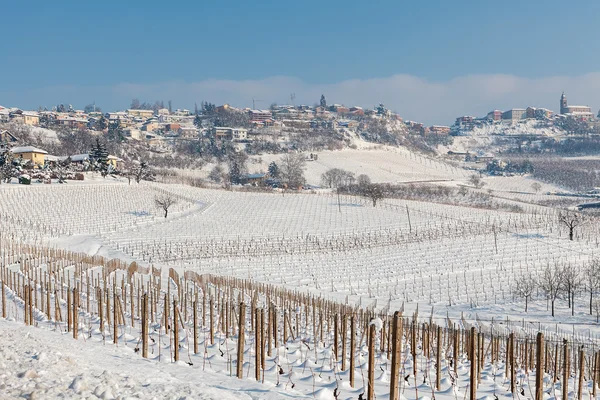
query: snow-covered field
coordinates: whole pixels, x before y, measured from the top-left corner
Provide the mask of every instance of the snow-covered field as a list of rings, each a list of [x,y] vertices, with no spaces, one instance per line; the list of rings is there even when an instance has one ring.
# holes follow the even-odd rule
[[[568,240],[565,229],[557,223],[556,210],[535,204],[557,188],[545,184],[536,194],[528,177],[486,178],[486,187],[500,201],[526,204],[522,213],[429,202],[386,199],[373,208],[367,199],[325,193],[246,193],[153,183],[131,184],[115,181],[54,185],[0,185],[0,238],[11,243],[11,252],[24,244],[57,247],[162,268],[164,279],[169,266],[183,275],[185,270],[249,279],[307,293],[348,305],[387,314],[403,308],[407,317],[419,309],[422,317],[446,324],[446,318],[487,328],[510,329],[533,334],[537,328],[558,338],[573,336],[595,347],[600,330],[585,308],[585,293],[578,294],[574,316],[563,301],[557,300],[557,317],[550,317],[544,296],[538,291],[533,297],[529,314],[523,314],[523,301],[514,295],[515,283],[526,273],[540,274],[546,265],[559,261],[581,265],[599,255],[599,225],[593,222],[577,230],[574,242]],[[352,388],[347,385],[347,373],[331,360],[331,340],[315,345],[314,331],[307,329],[268,358],[264,384],[231,378],[231,362],[220,353],[233,350],[234,343],[221,336],[215,345],[207,343],[205,328],[201,345],[207,352],[184,358],[193,364],[171,363],[169,358],[142,360],[134,350],[140,330],[124,325],[119,346],[106,343],[107,334],[98,330],[98,317],[92,313],[82,314],[81,336],[77,342],[61,333],[61,328],[37,313],[37,328],[23,326],[23,303],[9,292],[9,320],[0,320],[0,334],[5,339],[0,351],[0,389],[10,398],[80,398],[299,398],[306,396],[332,400],[336,388],[340,398],[354,399],[364,392],[364,381]],[[467,184],[469,173],[436,161],[402,152],[371,150],[364,153],[351,151],[319,153],[319,160],[308,163],[308,179],[316,182],[327,168],[336,167],[371,175],[375,182],[445,181],[449,185]],[[463,398],[467,392],[469,362],[462,355],[459,377],[452,376],[448,362],[444,361],[444,379],[441,391],[432,391],[430,381],[405,387],[401,394],[408,399],[433,397],[442,399]],[[503,362],[486,362],[479,397],[508,397]],[[377,353],[376,398],[387,398],[390,370],[385,354]],[[171,192],[178,199],[165,220],[154,205],[154,195]],[[364,378],[367,348],[361,342],[356,369],[357,380]],[[173,352],[170,344],[157,337],[152,351]],[[24,264],[9,260],[5,249],[1,264],[23,272]],[[420,354],[421,373],[431,374],[433,361]],[[527,391],[533,383],[531,375],[521,371],[520,387]],[[496,325],[507,318],[531,329]],[[408,353],[404,359],[403,375],[412,375]],[[252,343],[247,342],[248,369],[252,368]],[[182,349],[189,349],[189,341],[182,340]],[[210,358],[210,369],[202,366]]]

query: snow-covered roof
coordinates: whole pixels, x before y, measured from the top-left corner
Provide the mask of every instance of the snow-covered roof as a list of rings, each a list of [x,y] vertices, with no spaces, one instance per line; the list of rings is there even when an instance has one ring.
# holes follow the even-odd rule
[[[13,153],[33,153],[48,154],[46,151],[32,146],[24,146],[20,147],[16,147],[11,149],[12,154]]]
[[[45,155],[44,159],[47,161],[51,161],[55,162],[59,160],[59,157],[51,155]]]
[[[79,154],[70,156],[71,161],[76,162],[80,161],[84,161],[89,160],[89,154],[85,153],[87,154]]]

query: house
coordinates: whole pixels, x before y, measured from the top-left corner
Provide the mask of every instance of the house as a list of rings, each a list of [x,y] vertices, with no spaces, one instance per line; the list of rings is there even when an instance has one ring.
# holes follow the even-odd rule
[[[36,126],[40,125],[39,124],[39,114],[35,112],[23,112],[22,117],[23,115],[23,120],[22,122],[27,125]]]
[[[10,112],[9,110],[4,108],[5,109],[0,109],[0,123],[6,123],[10,121]]]
[[[248,130],[243,128],[219,127],[213,127],[211,134],[218,140],[228,140],[233,141],[246,140],[248,136]]]
[[[154,115],[154,111],[152,110],[131,109],[127,109],[127,115],[134,118],[141,118],[145,119],[150,118]]]
[[[248,174],[244,177],[244,181],[249,184],[256,186],[259,186],[263,184],[266,178],[266,174],[262,173],[255,173],[253,174]]]
[[[86,164],[90,162],[90,157],[88,153],[83,153],[85,154],[80,154],[74,155],[67,157],[60,157],[59,160],[66,160],[68,157],[72,163],[79,164]],[[108,162],[114,169],[118,169],[122,166],[123,160],[110,154],[107,158]]]
[[[531,119],[548,119],[552,116],[553,112],[550,110],[543,108],[528,107],[526,110],[526,118]]]
[[[489,120],[496,121],[500,121],[502,118],[502,111],[498,110],[493,110],[489,112],[486,117]]]
[[[508,120],[512,121],[521,120],[521,119],[525,118],[526,113],[526,109],[516,108],[514,108],[509,110],[502,113],[502,120]]]
[[[251,122],[257,124],[266,124],[272,121],[273,117],[271,111],[267,110],[249,110],[249,114]]]
[[[43,166],[45,162],[45,156],[48,154],[45,150],[33,147],[34,146],[25,146],[21,147],[16,147],[9,150],[14,154],[15,158],[31,162],[35,166]]]
[[[15,143],[19,140],[16,137],[7,130],[0,130],[0,145],[5,144]]]
[[[141,130],[145,132],[152,132],[159,129],[160,126],[159,126],[158,122],[154,121],[148,121],[142,126]]]
[[[433,134],[442,135],[446,135],[450,133],[451,128],[447,126],[445,126],[433,125],[428,128],[428,132]]]
[[[167,123],[164,127],[164,132],[178,132],[181,127],[181,125],[177,123]]]
[[[194,126],[181,126],[178,131],[180,136],[180,138],[187,139],[197,139],[198,137],[198,129]]]
[[[140,130],[135,128],[130,127],[123,130],[123,132],[124,136],[135,140],[142,140],[143,136]]]

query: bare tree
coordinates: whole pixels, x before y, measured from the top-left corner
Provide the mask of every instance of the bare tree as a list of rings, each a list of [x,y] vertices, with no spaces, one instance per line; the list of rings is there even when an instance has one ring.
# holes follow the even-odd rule
[[[581,225],[585,222],[583,215],[574,211],[564,211],[560,213],[558,218],[560,223],[566,226],[569,230],[569,238],[572,242],[574,234],[574,229]]]
[[[593,307],[596,317],[596,323],[599,323],[600,321],[600,299],[594,300]]]
[[[370,184],[365,187],[365,188],[362,194],[367,197],[371,199],[373,203],[373,207],[376,207],[377,201],[378,201],[384,198],[385,194],[382,186],[378,184]]]
[[[539,285],[546,295],[547,298],[551,301],[552,315],[554,318],[555,302],[561,292],[562,286],[562,274],[563,270],[561,265],[555,262],[554,264],[547,263],[539,279]]]
[[[287,153],[281,158],[280,167],[280,179],[283,184],[287,185],[288,188],[300,188],[305,182],[304,172],[306,165],[305,155],[299,153]]]
[[[527,274],[528,275],[523,275],[517,279],[516,288],[516,293],[519,297],[523,297],[525,300],[525,312],[529,311],[528,310],[528,300],[533,294],[537,286],[537,282],[534,276]]]
[[[367,186],[371,184],[371,180],[369,176],[365,174],[360,174],[356,179],[359,190],[364,190]]]
[[[534,182],[531,186],[531,188],[536,192],[534,193],[539,193],[542,187],[540,183],[536,182]]]
[[[176,199],[172,194],[168,193],[164,193],[157,195],[155,198],[155,203],[156,207],[162,209],[164,212],[164,218],[167,218],[168,214],[168,211],[171,206],[177,203]]]
[[[572,311],[572,315],[574,315],[574,310],[575,306],[574,301],[575,294],[582,284],[583,280],[582,275],[578,267],[572,264],[568,263],[564,265],[562,272],[562,280],[561,278],[562,290],[566,293],[568,300],[568,305]]]
[[[600,287],[600,259],[592,259],[587,265],[585,269],[586,287],[589,292],[590,297],[589,308],[590,315],[594,314],[593,313],[593,298],[594,294]]]
[[[334,169],[330,169],[321,175],[321,181],[323,185],[332,188],[338,189],[343,186],[347,186],[352,184],[355,180],[354,173],[342,169],[336,168],[332,168]]]
[[[474,174],[469,177],[469,181],[474,187],[478,189],[482,188],[485,184],[479,175],[475,174]]]

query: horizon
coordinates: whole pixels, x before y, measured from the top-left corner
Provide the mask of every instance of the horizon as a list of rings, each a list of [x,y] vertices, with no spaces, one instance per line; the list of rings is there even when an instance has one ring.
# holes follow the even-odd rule
[[[236,1],[226,8],[215,4],[193,4],[157,8],[136,0],[124,6],[113,0],[103,2],[102,7],[68,1],[60,8],[36,0],[27,7],[10,3],[3,8],[8,22],[0,27],[0,36],[16,36],[3,66],[0,105],[30,109],[68,103],[79,109],[94,102],[105,111],[126,109],[133,98],[148,102],[172,100],[173,108],[193,109],[194,103],[208,102],[244,107],[268,108],[271,103],[288,104],[292,103],[314,105],[323,93],[329,102],[371,108],[380,102],[406,120],[449,126],[458,115],[482,116],[494,109],[543,107],[557,112],[559,96],[564,90],[571,104],[591,105],[594,115],[600,107],[600,56],[589,50],[594,48],[594,17],[600,10],[600,4],[588,0],[574,8],[556,1],[506,2],[501,9],[471,1],[450,4],[434,2],[404,5],[386,1],[376,4],[353,2],[304,3],[273,7],[271,3],[251,4]],[[539,17],[539,8],[544,6],[544,18]]]

